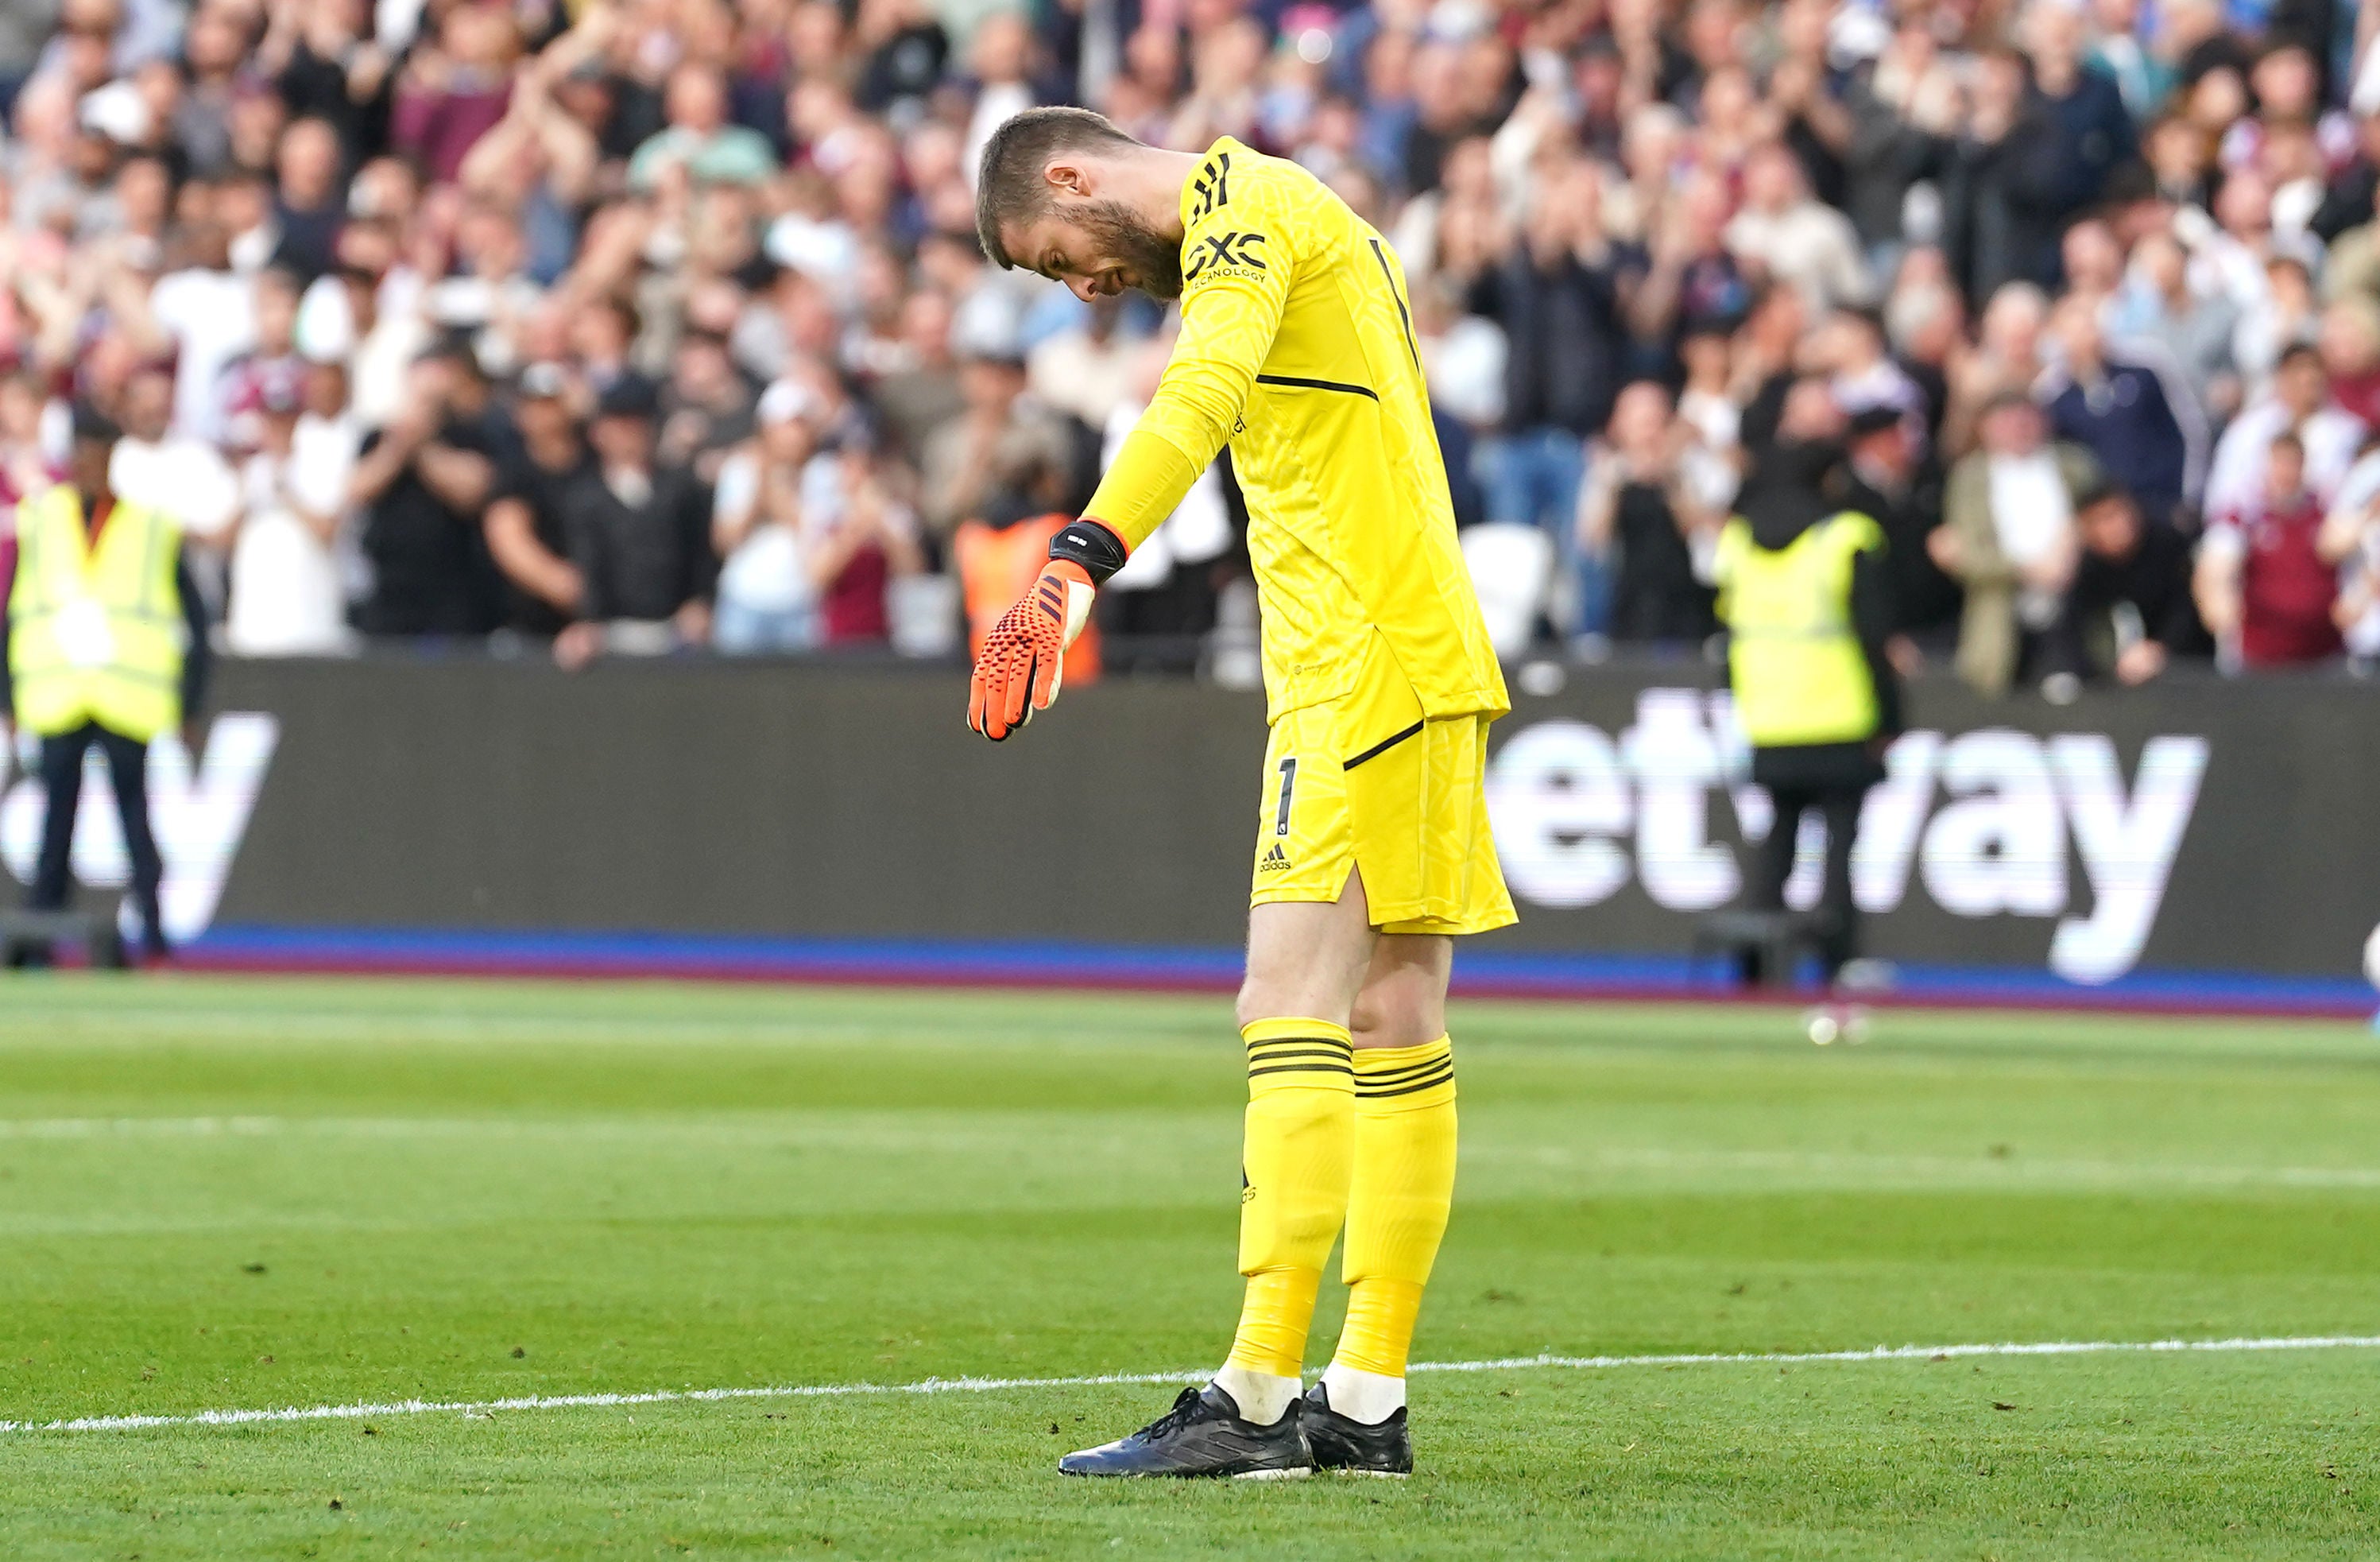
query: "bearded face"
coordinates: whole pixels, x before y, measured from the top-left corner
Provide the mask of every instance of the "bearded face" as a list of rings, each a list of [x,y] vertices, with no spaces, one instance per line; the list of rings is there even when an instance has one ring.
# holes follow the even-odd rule
[[[1119,201],[1102,200],[1087,203],[1080,213],[1073,215],[1070,222],[1087,239],[1087,248],[1103,260],[1121,263],[1123,285],[1136,287],[1155,298],[1168,301],[1180,298],[1184,284],[1179,246],[1143,223]]]

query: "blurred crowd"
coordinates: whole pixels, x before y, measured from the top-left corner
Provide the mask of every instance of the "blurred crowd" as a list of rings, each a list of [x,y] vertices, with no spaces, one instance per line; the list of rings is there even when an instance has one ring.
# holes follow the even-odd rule
[[[1198,150],[1224,133],[1305,164],[1390,237],[1403,259],[1465,546],[1505,649],[1644,647],[1700,655],[1716,628],[1706,574],[1749,449],[1781,437],[1840,442],[1833,485],[1890,536],[1902,662],[1947,665],[1985,692],[2150,680],[2180,662],[2256,667],[2380,656],[2380,5],[2328,0],[1391,0],[1354,7],[1300,0],[6,0],[0,31],[0,506],[55,476],[77,403],[123,424],[115,485],[186,523],[230,654],[330,654],[383,641],[473,641],[577,665],[600,654],[795,653],[868,644],[942,656],[1019,589],[1150,393],[1169,348],[1167,311],[1138,298],[1086,305],[1052,283],[988,266],[972,229],[974,154],[1003,117],[1036,103],[1086,103],[1150,142]],[[1100,600],[1108,664],[1206,667],[1249,629],[1243,508],[1224,460]]]

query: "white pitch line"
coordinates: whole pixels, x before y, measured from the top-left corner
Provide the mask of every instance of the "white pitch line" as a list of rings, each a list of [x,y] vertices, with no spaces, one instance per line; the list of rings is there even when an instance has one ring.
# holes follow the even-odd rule
[[[931,1378],[901,1385],[861,1383],[523,1397],[482,1401],[408,1400],[328,1406],[221,1409],[182,1414],[86,1417],[45,1422],[0,1421],[0,1433],[82,1432],[348,1420],[433,1413],[484,1417],[501,1411],[607,1408],[755,1399],[862,1397],[1190,1383],[1208,1375],[1203,1370],[1054,1377],[983,1377]],[[2210,1340],[2005,1342],[1874,1348],[1829,1351],[1568,1356],[1551,1354],[1463,1361],[1412,1363],[1412,1373],[1470,1373],[1552,1369],[1598,1369],[1721,1365],[1780,1365],[1924,1361],[1987,1357],[2045,1357],[2116,1353],[2225,1353],[2380,1348],[2380,1336],[2242,1336]]]

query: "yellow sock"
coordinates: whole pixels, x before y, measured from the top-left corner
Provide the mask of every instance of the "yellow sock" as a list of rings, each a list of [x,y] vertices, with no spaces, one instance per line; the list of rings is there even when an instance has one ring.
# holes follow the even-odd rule
[[[1451,1042],[1445,1037],[1418,1047],[1361,1050],[1355,1054],[1355,1156],[1347,1216],[1343,1275],[1351,1291],[1347,1315],[1333,1365],[1387,1377],[1403,1377],[1422,1294],[1447,1225],[1455,1174],[1457,1125]]]
[[[1256,1021],[1242,1031],[1248,1056],[1250,1097],[1245,1126],[1240,1269],[1249,1278],[1241,1322],[1229,1360],[1231,1364],[1260,1374],[1299,1376],[1319,1276],[1346,1214],[1354,1141],[1354,1081],[1349,1032],[1341,1025],[1311,1019],[1276,1019]]]

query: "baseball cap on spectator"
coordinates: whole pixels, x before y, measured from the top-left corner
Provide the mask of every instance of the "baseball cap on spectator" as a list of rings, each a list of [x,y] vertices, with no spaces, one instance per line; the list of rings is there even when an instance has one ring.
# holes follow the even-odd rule
[[[476,354],[468,336],[456,332],[443,332],[433,336],[416,356],[416,362],[448,362],[469,365],[475,372],[478,368]]]
[[[630,373],[623,375],[603,390],[598,400],[595,415],[601,418],[625,418],[650,420],[657,416],[659,409],[659,395],[651,382],[640,374]]]
[[[1901,426],[1904,416],[1900,410],[1888,405],[1876,404],[1861,409],[1850,418],[1846,426],[1846,436],[1854,440]],[[1996,397],[1995,402],[2003,399]]]
[[[2110,500],[2131,500],[2131,492],[2119,483],[2103,475],[2095,477],[2075,495],[2072,505],[2073,511],[2079,515]]]

